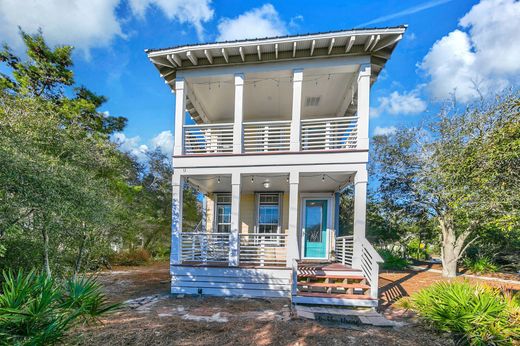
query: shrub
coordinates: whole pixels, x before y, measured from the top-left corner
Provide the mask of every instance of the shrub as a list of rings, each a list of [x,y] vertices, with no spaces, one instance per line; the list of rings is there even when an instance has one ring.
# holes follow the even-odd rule
[[[466,257],[463,262],[464,267],[466,267],[470,272],[478,274],[485,273],[496,272],[498,269],[497,265],[488,257],[480,257],[474,258]]]
[[[383,269],[396,270],[401,270],[406,269],[408,265],[408,261],[405,259],[396,254],[390,250],[386,249],[383,249],[378,251],[378,252],[384,260],[384,262],[382,266]]]
[[[412,295],[408,302],[402,302],[417,312],[422,319],[440,330],[453,333],[460,343],[474,345],[509,345],[520,338],[520,305],[518,299],[503,293],[498,289],[478,284],[473,284],[465,282],[439,282]]]
[[[151,257],[149,253],[146,249],[141,248],[135,249],[120,252],[112,256],[111,260],[112,264],[116,265],[129,266],[136,266],[143,265],[150,261]]]
[[[66,332],[75,325],[80,322],[88,323],[97,321],[100,316],[117,308],[118,304],[108,304],[99,284],[92,278],[69,279],[61,283],[43,274],[37,274],[33,271],[26,273],[20,271],[16,274],[10,271],[3,273],[2,294],[0,294],[0,345],[44,345],[56,343],[63,339]]]

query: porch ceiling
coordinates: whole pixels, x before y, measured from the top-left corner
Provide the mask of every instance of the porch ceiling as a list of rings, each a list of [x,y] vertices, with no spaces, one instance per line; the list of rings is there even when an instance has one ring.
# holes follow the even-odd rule
[[[330,192],[335,192],[347,184],[353,181],[354,174],[348,172],[344,173],[301,173],[299,183],[299,191],[303,193]],[[289,173],[267,174],[257,173],[259,174],[244,174],[241,178],[241,193],[266,192],[289,192]],[[192,176],[187,179],[188,183],[206,193],[225,192],[231,192],[231,175],[199,175],[197,176]]]

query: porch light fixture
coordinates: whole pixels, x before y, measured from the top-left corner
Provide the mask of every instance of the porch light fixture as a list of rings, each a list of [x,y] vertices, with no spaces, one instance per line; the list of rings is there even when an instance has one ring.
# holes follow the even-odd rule
[[[265,189],[269,189],[270,185],[270,183],[267,179],[266,181],[264,181],[263,185]]]

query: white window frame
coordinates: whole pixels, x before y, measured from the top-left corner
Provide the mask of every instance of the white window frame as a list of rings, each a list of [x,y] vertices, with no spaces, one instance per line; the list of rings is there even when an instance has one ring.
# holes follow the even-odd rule
[[[214,223],[213,232],[216,233],[230,233],[228,232],[219,232],[219,222],[218,218],[219,204],[219,200],[218,202],[219,197],[229,197],[230,199],[229,205],[231,206],[231,193],[224,192],[226,193],[215,193],[214,204],[215,205],[214,210]],[[231,230],[231,221],[230,219],[229,227]],[[222,223],[222,225],[228,225],[228,223]],[[222,203],[221,201],[221,204],[225,204],[227,205],[229,203]]]
[[[260,217],[260,199],[261,195],[277,195],[278,199],[278,222],[277,229],[276,233],[264,233],[267,234],[280,234],[283,222],[282,218],[283,214],[283,207],[282,203],[283,199],[283,193],[279,192],[256,192],[255,195],[255,233],[260,233],[260,225],[259,221]]]

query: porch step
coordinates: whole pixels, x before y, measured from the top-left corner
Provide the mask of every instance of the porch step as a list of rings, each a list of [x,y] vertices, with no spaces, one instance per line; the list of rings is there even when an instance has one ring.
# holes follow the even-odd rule
[[[314,287],[325,287],[344,288],[349,289],[347,288],[358,289],[369,289],[370,287],[369,285],[363,284],[358,283],[360,284],[334,283],[333,283],[311,282],[298,282],[296,286]]]
[[[326,298],[347,299],[371,300],[377,300],[378,299],[374,299],[369,296],[362,294],[356,295],[358,294],[332,294],[313,292],[298,292],[296,296],[305,297]]]
[[[298,279],[302,278],[321,279],[333,279],[338,280],[342,279],[359,280],[365,280],[365,277],[362,275],[348,275],[350,274],[344,275],[321,275],[311,274],[301,273],[303,274],[298,274]]]

